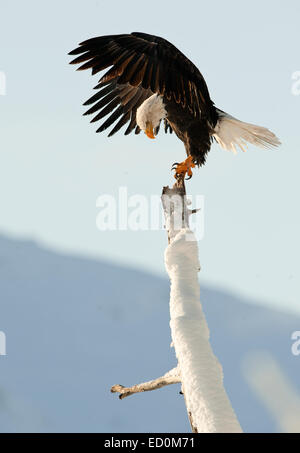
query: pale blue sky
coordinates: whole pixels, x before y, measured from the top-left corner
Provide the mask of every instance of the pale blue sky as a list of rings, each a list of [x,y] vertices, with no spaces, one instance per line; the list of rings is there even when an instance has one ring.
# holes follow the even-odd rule
[[[184,146],[173,136],[160,135],[156,141],[149,141],[144,135],[124,137],[122,132],[109,139],[103,134],[95,134],[96,127],[80,115],[85,111],[81,105],[91,94],[96,81],[87,71],[78,73],[69,65],[67,53],[83,40],[98,35],[142,31],[163,36],[180,48],[199,68],[205,77],[216,105],[240,119],[268,127],[278,135],[284,144],[280,149],[271,151],[249,148],[248,152],[235,156],[214,145],[204,168],[196,172],[188,185],[188,193],[205,195],[205,237],[200,243],[201,280],[219,287],[224,287],[290,310],[300,310],[299,242],[298,238],[300,222],[299,200],[300,133],[299,129],[300,97],[291,95],[292,74],[300,69],[299,47],[300,37],[299,21],[300,5],[298,0],[278,1],[193,1],[111,2],[94,0],[86,1],[1,1],[0,70],[5,72],[7,80],[7,95],[0,97],[1,166],[0,171],[0,231],[16,236],[36,239],[50,248],[103,258],[160,273],[164,272],[163,255],[166,239],[165,232],[99,232],[96,228],[96,199],[103,193],[116,194],[119,186],[127,186],[129,195],[140,193],[145,195],[160,194],[162,186],[173,182],[170,170],[171,163],[184,159]]]

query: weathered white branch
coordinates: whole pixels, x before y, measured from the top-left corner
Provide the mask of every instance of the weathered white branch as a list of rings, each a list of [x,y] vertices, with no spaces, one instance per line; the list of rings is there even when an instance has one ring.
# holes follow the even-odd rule
[[[191,427],[193,432],[219,433],[242,432],[241,428],[229,400],[223,385],[223,377],[222,368],[214,354],[210,345],[208,327],[202,309],[200,301],[200,290],[198,280],[198,273],[200,269],[197,241],[193,233],[189,228],[189,216],[198,210],[188,210],[183,179],[178,179],[172,190],[167,187],[163,188],[162,202],[164,210],[169,244],[165,253],[165,264],[171,283],[170,306],[172,343],[174,347],[178,361],[178,366],[161,377],[156,379],[129,387],[114,385],[110,392],[119,393],[120,400],[135,393],[155,390],[171,384],[181,383]]]
[[[214,354],[210,345],[208,327],[202,309],[200,301],[200,290],[198,280],[198,272],[200,268],[198,257],[198,245],[195,237],[188,227],[188,210],[186,204],[184,183],[181,188],[175,187],[174,189],[164,188],[162,199],[168,231],[169,244],[165,253],[166,268],[171,282],[170,309],[171,319],[170,323],[172,338],[181,374],[182,386],[188,413],[193,432],[219,433],[224,432],[242,432],[241,428],[224,389],[222,368]]]
[[[174,368],[168,372],[163,376],[156,379],[129,387],[125,387],[121,385],[115,385],[111,387],[111,393],[120,393],[119,398],[122,399],[131,395],[142,392],[155,390],[163,387],[169,385],[181,382],[180,376],[178,368]]]

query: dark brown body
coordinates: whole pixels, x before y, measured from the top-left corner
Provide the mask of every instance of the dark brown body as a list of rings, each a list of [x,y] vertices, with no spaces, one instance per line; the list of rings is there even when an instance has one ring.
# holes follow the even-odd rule
[[[195,117],[189,112],[187,108],[185,110],[185,114],[182,114],[182,107],[176,103],[171,101],[164,100],[167,113],[167,120],[178,138],[184,143],[187,155],[191,155],[194,159],[195,163],[200,166],[205,164],[206,156],[210,149],[211,145],[211,137],[212,129],[217,121],[217,113],[213,111],[210,119],[204,117],[204,118]]]

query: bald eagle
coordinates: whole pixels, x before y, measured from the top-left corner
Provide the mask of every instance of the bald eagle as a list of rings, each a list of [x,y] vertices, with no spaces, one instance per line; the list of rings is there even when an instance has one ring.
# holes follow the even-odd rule
[[[96,132],[102,132],[117,121],[108,136],[112,136],[123,126],[128,123],[125,136],[134,130],[137,135],[142,129],[152,140],[158,133],[162,119],[164,123],[165,132],[174,132],[184,144],[187,156],[185,161],[175,164],[175,177],[192,176],[192,167],[204,165],[213,140],[226,150],[236,151],[237,146],[245,151],[246,142],[265,148],[277,146],[281,143],[274,134],[265,128],[240,121],[216,107],[210,97],[206,83],[202,75],[195,65],[171,43],[160,37],[139,32],[128,34],[111,35],[92,38],[80,43],[78,47],[68,54],[77,56],[70,64],[82,64],[77,70],[92,69],[93,75],[107,68],[110,68],[101,78],[95,88],[97,92],[83,104],[91,106],[84,115],[96,114],[90,122],[96,122],[109,115]]]

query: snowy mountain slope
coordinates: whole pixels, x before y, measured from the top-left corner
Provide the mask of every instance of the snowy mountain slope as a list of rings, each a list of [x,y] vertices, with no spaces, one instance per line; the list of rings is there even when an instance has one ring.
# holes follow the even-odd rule
[[[0,431],[9,432],[21,431],[176,432],[190,431],[179,385],[148,393],[134,396],[122,401],[109,392],[110,386],[117,383],[129,385],[160,376],[175,365],[173,350],[169,348],[170,341],[168,304],[169,300],[169,287],[167,279],[93,260],[59,254],[42,248],[30,241],[16,241],[0,235],[0,329],[6,333],[8,355],[0,357]],[[201,298],[211,333],[211,341],[215,352],[223,366],[226,388],[244,431],[278,431],[275,420],[249,386],[242,370],[243,361],[251,351],[267,351],[277,360],[295,386],[300,390],[297,378],[300,358],[291,355],[291,331],[299,330],[300,319],[240,300],[232,294],[213,290],[202,285]]]

